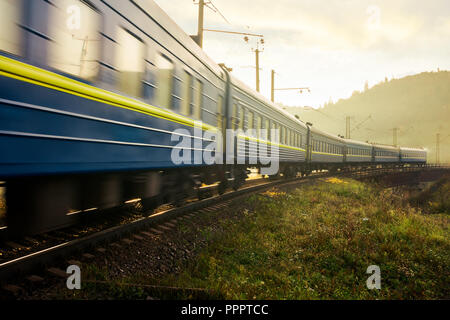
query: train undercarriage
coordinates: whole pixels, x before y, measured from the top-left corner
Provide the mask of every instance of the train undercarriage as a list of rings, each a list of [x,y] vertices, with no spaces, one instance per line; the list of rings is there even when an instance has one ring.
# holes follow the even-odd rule
[[[237,190],[244,185],[249,176],[250,171],[247,165],[225,165],[205,168],[184,168],[161,171],[141,172],[126,172],[65,176],[53,176],[16,178],[5,183],[6,191],[5,195],[6,203],[6,223],[8,231],[8,236],[15,237],[38,234],[71,226],[79,223],[81,219],[97,212],[120,207],[131,202],[140,202],[143,215],[147,215],[160,205],[165,204],[181,205],[189,198],[205,198],[213,195],[206,186],[216,185],[216,190],[220,195],[228,189]],[[357,171],[366,168],[421,165],[423,164],[335,164],[310,164],[286,163],[280,165],[279,175],[267,177],[271,179],[303,177],[308,175],[315,171],[328,171],[332,173]],[[256,167],[255,171],[259,173],[260,168]]]

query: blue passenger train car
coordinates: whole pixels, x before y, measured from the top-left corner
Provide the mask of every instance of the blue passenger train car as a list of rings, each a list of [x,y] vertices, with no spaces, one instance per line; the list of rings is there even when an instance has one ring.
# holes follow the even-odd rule
[[[0,181],[6,181],[6,191],[8,230],[14,234],[36,233],[60,228],[77,222],[81,213],[120,206],[128,200],[139,198],[144,208],[149,210],[164,202],[178,203],[206,184],[219,183],[221,193],[230,185],[237,188],[245,182],[248,167],[263,168],[263,163],[250,161],[238,164],[236,156],[231,163],[209,162],[196,154],[206,152],[213,139],[204,133],[225,133],[226,129],[242,131],[237,135],[236,146],[248,157],[261,157],[261,152],[250,146],[255,142],[278,150],[279,173],[288,178],[322,169],[337,170],[356,163],[367,165],[423,165],[426,161],[426,150],[401,148],[347,141],[302,122],[242,83],[206,55],[197,44],[151,0],[0,0],[0,137]],[[228,145],[224,135],[224,143],[218,146],[216,153],[224,155]],[[196,161],[173,161],[176,153]],[[180,149],[179,143],[185,139],[190,144]]]

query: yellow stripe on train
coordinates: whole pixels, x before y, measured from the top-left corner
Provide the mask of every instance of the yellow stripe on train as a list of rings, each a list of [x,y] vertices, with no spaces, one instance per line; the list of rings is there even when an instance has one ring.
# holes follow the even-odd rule
[[[0,75],[38,85],[78,96],[95,101],[109,104],[118,107],[135,111],[181,124],[193,127],[197,126],[197,122],[189,118],[179,115],[168,110],[161,109],[134,99],[130,98],[102,89],[83,83],[49,71],[2,56],[0,56]],[[217,131],[217,127],[202,123],[201,127],[205,130]]]

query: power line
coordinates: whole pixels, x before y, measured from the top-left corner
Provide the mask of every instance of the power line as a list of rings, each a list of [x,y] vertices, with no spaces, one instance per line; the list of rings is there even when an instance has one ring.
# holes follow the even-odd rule
[[[202,30],[204,31],[213,32],[222,33],[233,34],[242,35],[258,37],[262,38],[265,36],[258,34],[247,33],[239,32],[229,31],[221,30],[207,29]]]
[[[213,0],[210,0],[208,4],[207,2],[207,7],[209,3],[213,8],[212,9],[212,10],[220,15],[227,23],[231,25],[231,23],[229,21],[221,12],[214,4],[212,1]]]

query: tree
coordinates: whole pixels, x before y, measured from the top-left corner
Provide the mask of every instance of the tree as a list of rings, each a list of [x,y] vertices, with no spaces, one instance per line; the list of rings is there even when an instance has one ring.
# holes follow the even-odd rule
[[[355,90],[354,92],[353,90],[352,97],[353,97],[360,94],[361,92],[359,90]]]
[[[368,81],[366,81],[364,87],[364,91],[368,91],[369,89],[369,85]]]

